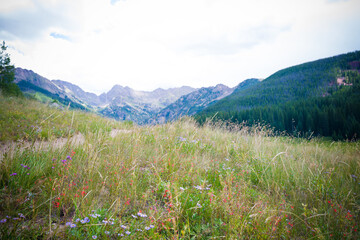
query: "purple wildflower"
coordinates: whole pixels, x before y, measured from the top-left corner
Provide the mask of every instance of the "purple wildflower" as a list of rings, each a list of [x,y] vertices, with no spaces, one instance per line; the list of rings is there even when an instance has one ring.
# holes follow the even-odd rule
[[[67,226],[69,226],[71,228],[75,228],[76,226],[77,225],[71,222],[67,222],[66,225]]]
[[[17,173],[14,173],[10,174],[10,176],[14,176],[18,174]]]
[[[119,226],[124,229],[126,229],[128,228],[124,225]]]
[[[93,239],[97,239],[97,236],[95,235],[92,236]]]
[[[148,216],[147,215],[140,212],[138,213],[137,214],[137,215],[144,218]]]
[[[8,221],[7,220],[6,218],[1,220],[0,219],[0,223],[4,223]]]
[[[79,221],[83,224],[90,222],[90,219],[87,217],[86,217],[82,220]]]

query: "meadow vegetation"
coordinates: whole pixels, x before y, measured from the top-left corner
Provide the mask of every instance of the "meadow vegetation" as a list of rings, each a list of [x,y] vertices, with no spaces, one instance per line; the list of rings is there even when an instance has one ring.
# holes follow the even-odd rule
[[[9,97],[4,97],[0,95],[0,141],[4,142],[9,141],[23,141],[21,140],[33,141],[41,139],[46,140],[62,137],[67,137],[72,136],[76,133],[86,134],[99,131],[104,131],[108,132],[120,125],[124,128],[131,125],[131,123],[120,124],[114,120],[103,118],[93,113],[80,111],[69,111],[67,106],[62,106],[56,102],[45,104],[38,101],[25,98]]]
[[[215,124],[209,123],[199,126],[191,119],[186,118],[176,122],[152,126],[139,126],[116,122],[87,113],[50,108],[37,102],[24,99],[1,99],[1,140],[47,140],[79,133],[84,134],[85,142],[75,147],[70,142],[61,148],[52,147],[46,151],[30,148],[4,155],[0,167],[0,239],[30,238],[41,239],[116,239],[125,237],[129,239],[353,239],[359,238],[360,174],[360,142],[331,142],[315,138],[311,140],[273,135],[271,129],[261,126],[248,127],[239,125]],[[126,129],[126,131],[118,131],[115,137],[110,135],[111,129]]]

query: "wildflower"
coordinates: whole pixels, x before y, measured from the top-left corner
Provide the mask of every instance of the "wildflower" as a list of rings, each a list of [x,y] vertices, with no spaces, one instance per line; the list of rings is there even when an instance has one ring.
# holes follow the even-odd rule
[[[182,187],[180,187],[180,190],[184,191],[185,189]]]
[[[150,230],[152,228],[148,227],[145,227],[145,230]]]
[[[124,229],[126,229],[128,228],[124,225],[119,226]]]
[[[186,138],[184,138],[180,136],[181,137],[178,137],[180,141],[185,142],[186,140]]]
[[[140,211],[139,213],[136,214],[141,217],[146,218],[148,216],[146,214],[142,214]]]
[[[133,218],[137,218],[137,216],[133,215],[132,216]]]
[[[123,237],[125,235],[118,233],[118,236],[122,236]]]
[[[78,218],[74,221],[78,222],[82,219]]]
[[[109,231],[105,231],[105,234],[108,235],[111,233]]]
[[[129,231],[124,232],[128,235],[130,235],[132,233]]]
[[[10,176],[14,176],[18,174],[17,173],[14,173],[10,174]]]
[[[83,224],[90,222],[90,219],[87,217],[86,217],[82,220],[79,221]]]
[[[92,236],[93,239],[97,239],[97,236],[95,235]]]
[[[136,231],[142,232],[142,230],[140,229],[136,229]]]
[[[197,202],[197,207],[201,208],[202,206],[198,203]]]
[[[0,223],[4,223],[8,221],[7,220],[6,218],[1,220],[0,219]]]
[[[67,226],[69,226],[71,228],[75,228],[76,226],[77,225],[71,222],[67,222],[66,225]]]
[[[154,228],[154,225],[151,225],[148,227],[153,228]]]
[[[73,159],[69,156],[68,156],[65,158],[71,160]]]
[[[22,213],[18,213],[19,217],[21,218],[25,218],[25,217]]]

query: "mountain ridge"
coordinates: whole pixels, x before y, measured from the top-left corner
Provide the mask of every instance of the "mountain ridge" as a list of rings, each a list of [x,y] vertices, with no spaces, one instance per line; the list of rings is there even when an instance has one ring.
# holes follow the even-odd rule
[[[256,85],[249,87],[245,90],[236,91],[200,112],[195,117],[200,124],[205,122],[207,118],[228,122],[243,123],[250,125],[261,123],[273,127],[276,131],[309,137],[313,134],[323,136],[330,136],[334,139],[357,139],[360,133],[360,51],[357,51],[301,64],[280,70],[276,72]]]
[[[45,96],[45,99],[53,99],[63,104],[82,109],[86,109],[97,112],[105,116],[120,120],[130,120],[142,124],[146,123],[149,118],[157,112],[175,101],[180,97],[196,90],[197,89],[187,86],[166,89],[158,88],[152,91],[141,91],[135,90],[127,86],[122,86],[118,84],[114,85],[109,91],[99,95],[85,91],[80,87],[75,84],[61,80],[50,80],[29,69],[15,68],[15,83],[19,85],[22,91],[27,92],[31,94],[40,93]]]
[[[216,86],[208,87],[204,87],[186,95],[184,95],[177,100],[160,111],[149,120],[150,124],[163,123],[175,120],[183,116],[191,116],[199,112],[208,107],[212,104],[229,95],[233,93],[234,90],[238,90],[245,87],[256,83],[255,79],[250,79],[244,81],[237,86],[233,88],[228,87],[223,84],[217,84]]]

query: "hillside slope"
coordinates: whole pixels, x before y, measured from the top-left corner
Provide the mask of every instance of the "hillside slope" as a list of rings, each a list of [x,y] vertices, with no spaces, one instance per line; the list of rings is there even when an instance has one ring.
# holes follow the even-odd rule
[[[319,139],[308,140],[274,135],[271,130],[257,126],[251,128],[225,125],[207,125],[200,127],[189,118],[165,124],[143,127],[106,119],[88,112],[62,110],[23,98],[4,98],[0,96],[0,239],[122,239],[235,239],[359,239],[359,199],[360,187],[359,142],[332,142]],[[81,134],[82,140],[75,145],[70,137]],[[56,144],[60,136],[63,144]]]
[[[360,51],[350,53],[328,58],[306,63],[281,70],[265,79],[258,85],[254,86],[242,91],[237,91],[208,108],[204,110],[204,113],[212,113],[220,111],[237,111],[245,109],[250,109],[256,106],[267,106],[310,97],[328,95],[331,90],[337,85],[337,80],[341,70],[346,70],[351,68],[349,63],[360,59]]]
[[[300,134],[304,135],[319,134],[325,136],[331,136],[335,139],[352,138],[360,135],[359,96],[359,64],[354,64],[360,62],[360,51],[350,53],[303,64],[278,71],[258,84],[245,90],[236,91],[227,97],[210,106],[196,116],[199,122],[204,122],[206,118],[216,115],[216,119],[237,122],[246,121],[249,125],[259,121],[269,124],[280,131],[285,131],[292,134]]]

